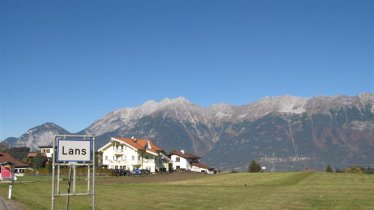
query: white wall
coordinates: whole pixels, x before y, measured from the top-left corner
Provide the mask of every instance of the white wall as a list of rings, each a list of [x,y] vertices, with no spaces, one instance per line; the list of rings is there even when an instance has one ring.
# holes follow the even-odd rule
[[[171,160],[173,164],[173,170],[176,170],[179,165],[180,169],[189,170],[191,170],[191,164],[187,161],[188,160],[184,158],[176,155],[171,155]],[[180,159],[180,162],[177,162],[177,157],[181,158]]]
[[[54,150],[52,147],[50,148],[40,148],[40,152],[47,155],[45,156],[48,158],[52,158],[52,157]]]
[[[191,171],[198,172],[207,172],[208,170],[209,169],[201,168],[196,166],[192,166]]]
[[[151,173],[155,173],[156,169],[165,168],[168,170],[168,163],[159,163],[160,155],[156,156],[142,151],[138,151],[133,148],[126,145],[126,144],[115,141],[111,141],[113,143],[101,151],[103,152],[102,158],[103,158],[102,164],[107,166],[108,169],[115,169],[117,165],[117,168],[120,169],[121,167],[131,171],[136,168],[143,169],[150,169]],[[148,158],[147,160],[146,155]]]
[[[136,166],[133,165],[139,165],[139,169],[140,168],[141,161],[141,157],[139,161],[139,155],[137,151],[132,148],[127,146],[124,144],[121,145],[119,142],[113,143],[113,144],[103,150],[103,165],[107,165],[108,169],[115,169],[117,165],[117,168],[120,169],[121,167],[126,169],[127,170],[133,170]],[[114,143],[115,144],[115,145],[113,148]]]

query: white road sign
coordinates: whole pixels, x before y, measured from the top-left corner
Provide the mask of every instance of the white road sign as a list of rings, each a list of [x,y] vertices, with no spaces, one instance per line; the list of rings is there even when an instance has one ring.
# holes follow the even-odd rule
[[[70,140],[60,139],[58,140],[57,157],[57,162],[92,162],[91,149],[92,146],[91,141],[87,140]]]

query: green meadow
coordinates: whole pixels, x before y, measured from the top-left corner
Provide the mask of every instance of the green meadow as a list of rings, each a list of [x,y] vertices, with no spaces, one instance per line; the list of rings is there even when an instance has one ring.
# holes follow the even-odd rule
[[[111,209],[374,209],[374,175],[364,174],[305,172],[288,172],[286,173],[230,173],[214,175],[205,175],[193,176],[181,179],[168,179],[170,175],[151,175],[147,177],[98,177],[96,184],[96,209],[106,210]],[[29,181],[15,184],[13,190],[14,200],[26,209],[42,210],[51,208],[51,177],[33,177],[22,177],[18,180]],[[90,209],[91,201],[89,197],[71,197],[71,209]],[[56,201],[55,209],[66,209],[66,197],[58,197]],[[0,184],[0,193],[1,197],[7,197],[8,184]],[[82,190],[86,187],[82,185],[84,180],[78,181],[77,190]],[[67,182],[63,181],[60,188],[67,189]]]

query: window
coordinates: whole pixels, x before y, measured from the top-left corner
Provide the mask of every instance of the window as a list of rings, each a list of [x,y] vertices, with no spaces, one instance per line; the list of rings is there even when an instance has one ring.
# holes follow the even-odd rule
[[[149,159],[149,158],[146,154],[145,159]]]
[[[138,160],[140,161],[140,156],[138,156]]]
[[[176,162],[180,162],[180,157],[176,157]]]
[[[113,156],[113,160],[115,160],[115,156]]]
[[[47,153],[50,153],[50,149],[47,149]]]
[[[108,160],[108,156],[105,156],[105,160]]]
[[[132,156],[132,161],[136,160],[135,159],[135,156]]]
[[[123,156],[123,160],[126,161],[126,156]]]

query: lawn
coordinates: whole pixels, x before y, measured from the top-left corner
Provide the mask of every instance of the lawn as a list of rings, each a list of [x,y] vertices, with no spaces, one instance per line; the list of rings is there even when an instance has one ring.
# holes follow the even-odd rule
[[[103,210],[112,209],[374,209],[374,175],[338,173],[304,172],[291,172],[289,173],[263,173],[259,174],[239,173],[234,173],[214,175],[203,175],[187,174],[180,177],[176,175],[156,175],[148,177],[98,177],[96,184],[96,207]],[[51,177],[23,177],[22,180],[33,181],[26,183],[19,183],[14,186],[15,201],[19,202],[27,209],[50,209]],[[73,197],[71,201],[71,209],[89,209],[91,203],[89,197]],[[66,197],[56,199],[56,209],[66,209]],[[7,185],[0,184],[0,196],[7,197]],[[66,182],[61,186],[66,188]]]

